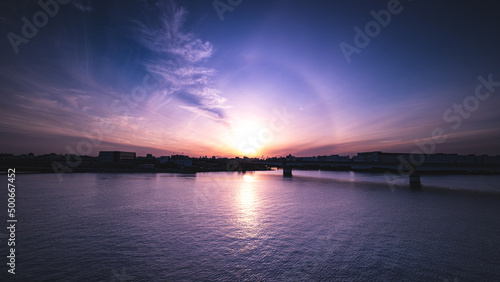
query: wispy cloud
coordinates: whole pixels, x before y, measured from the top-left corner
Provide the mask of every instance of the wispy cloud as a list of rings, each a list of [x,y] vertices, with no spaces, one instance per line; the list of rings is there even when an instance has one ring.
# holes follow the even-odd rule
[[[90,12],[94,9],[92,9],[92,4],[91,6],[90,1],[80,0],[73,0],[72,2],[73,6],[74,6],[79,10],[83,12]]]
[[[169,93],[184,103],[182,108],[194,113],[222,122],[225,118],[223,109],[227,108],[227,99],[221,96],[221,92],[211,86],[211,79],[216,73],[215,69],[203,66],[207,59],[211,57],[214,51],[213,45],[209,42],[205,42],[192,33],[184,31],[183,27],[187,12],[184,8],[177,6],[174,1],[157,3],[154,7],[159,14],[157,20],[141,21],[135,21],[136,26],[137,40],[155,55],[144,64],[148,71],[163,79],[165,88],[169,88]]]

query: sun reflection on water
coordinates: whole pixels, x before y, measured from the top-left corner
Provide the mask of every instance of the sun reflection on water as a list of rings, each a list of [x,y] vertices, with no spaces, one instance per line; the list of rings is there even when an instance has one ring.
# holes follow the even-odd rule
[[[245,249],[252,249],[256,247],[252,245],[251,240],[259,236],[260,228],[260,220],[262,217],[260,213],[260,205],[257,192],[258,186],[255,176],[248,174],[244,174],[238,188],[235,200],[236,216],[235,222],[236,226],[239,230],[237,237],[238,239],[247,241]]]
[[[256,191],[257,188],[255,178],[253,175],[247,174],[243,174],[243,180],[238,190],[238,198],[239,210],[244,213],[249,215],[255,212],[256,204],[257,206]]]
[[[245,174],[243,176],[244,181],[254,181],[255,179],[255,177],[253,175]]]

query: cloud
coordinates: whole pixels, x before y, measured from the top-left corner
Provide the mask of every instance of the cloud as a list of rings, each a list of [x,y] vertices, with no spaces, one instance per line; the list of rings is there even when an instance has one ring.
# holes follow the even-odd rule
[[[216,111],[211,110],[211,111],[197,107],[185,106],[179,106],[182,108],[189,111],[197,114],[203,116],[213,119],[217,120],[218,119],[222,119],[221,114],[216,112]]]
[[[223,109],[228,108],[227,99],[221,96],[221,92],[211,86],[211,79],[217,72],[213,69],[202,65],[214,52],[213,46],[209,41],[204,42],[194,34],[183,31],[187,11],[183,8],[177,6],[174,1],[156,3],[155,7],[157,20],[149,19],[142,21],[134,21],[136,28],[137,40],[153,54],[151,59],[145,62],[146,69],[161,80],[163,88],[168,89],[168,93],[183,102],[183,109],[221,122],[225,117]]]
[[[90,1],[80,0],[74,0],[70,3],[72,3],[74,7],[83,12],[92,12],[93,10],[92,6],[90,3]]]
[[[159,14],[157,21],[142,22],[136,21],[137,29],[140,35],[139,41],[153,51],[162,54],[168,54],[175,55],[177,59],[191,63],[195,63],[199,61],[211,57],[214,48],[210,42],[204,42],[191,33],[183,32],[183,28],[187,11],[183,8],[177,6],[173,1],[157,2],[154,8]]]

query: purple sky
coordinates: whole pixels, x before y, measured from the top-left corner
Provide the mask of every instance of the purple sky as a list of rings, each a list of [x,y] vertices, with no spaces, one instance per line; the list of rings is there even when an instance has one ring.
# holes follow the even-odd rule
[[[162,155],[181,153],[190,155],[249,156],[353,154],[364,151],[407,152],[426,149],[434,152],[499,155],[500,123],[500,40],[497,35],[500,24],[493,0],[478,3],[446,1],[341,1],[70,1],[44,0],[45,8],[33,1],[5,1],[0,13],[2,31],[0,66],[0,152],[21,153],[72,153],[96,155],[101,150],[125,150]],[[446,135],[446,140],[433,138],[433,131]]]

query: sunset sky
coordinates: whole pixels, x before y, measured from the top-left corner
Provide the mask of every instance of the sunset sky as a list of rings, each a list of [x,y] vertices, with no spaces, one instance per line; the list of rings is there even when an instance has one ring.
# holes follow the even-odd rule
[[[496,2],[433,1],[226,1],[73,1],[67,4],[44,0],[52,4],[49,17],[37,1],[6,1],[1,4],[0,79],[0,152],[19,153],[72,153],[97,155],[99,150],[123,150],[159,156],[183,153],[192,156],[271,156],[292,154],[297,156],[338,154],[349,155],[365,151],[410,152],[418,148],[415,142],[429,140],[437,127],[446,134],[447,140],[436,145],[435,152],[500,155],[500,39],[498,35],[500,24]],[[346,56],[342,48],[347,44],[357,51]],[[373,14],[379,15],[385,27],[376,21]],[[36,31],[26,26],[26,18]]]

